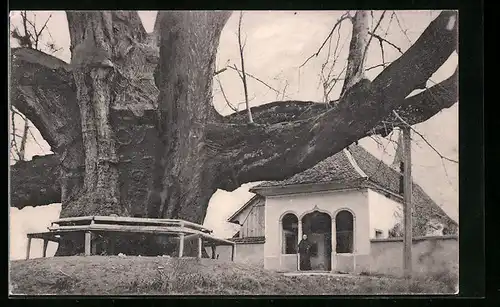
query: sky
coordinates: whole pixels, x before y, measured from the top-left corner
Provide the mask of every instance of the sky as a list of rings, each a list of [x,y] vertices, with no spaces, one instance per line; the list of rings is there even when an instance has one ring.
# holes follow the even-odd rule
[[[333,69],[334,75],[341,75],[346,62],[352,25],[347,21],[343,22],[340,30],[333,33],[331,44],[327,43],[319,55],[300,67],[309,56],[316,53],[343,11],[247,11],[243,13],[242,31],[246,46],[244,51],[245,67],[247,72],[257,77],[281,93],[279,93],[248,77],[248,88],[251,107],[279,100],[293,100],[324,101],[320,78],[320,71],[327,58],[329,46],[332,55],[338,40],[338,58]],[[414,179],[443,209],[449,216],[458,221],[458,164],[441,159],[426,143],[421,137],[414,133],[412,150],[413,172]],[[25,233],[45,230],[60,214],[60,203],[47,206],[18,208],[10,208],[10,259],[24,258],[27,241]],[[396,17],[387,11],[376,32],[404,51],[410,47],[434,18],[438,15],[440,11],[397,11]],[[458,103],[448,109],[444,109],[432,118],[413,127],[443,156],[458,160]],[[256,183],[249,183],[232,192],[218,191],[211,198],[204,225],[213,229],[216,236],[231,237],[237,229],[235,225],[226,222],[227,218],[253,195],[247,190]],[[66,16],[63,11],[36,11],[36,23],[41,26],[50,15],[47,27],[50,31],[41,39],[44,43],[51,42],[61,49],[53,55],[70,63],[69,38]],[[234,12],[222,32],[217,57],[217,68],[222,68],[226,65],[240,64],[237,36],[238,12]],[[238,105],[242,110],[244,97],[242,84],[236,72],[229,69],[219,75],[226,96],[232,105]],[[378,158],[390,164],[394,156],[395,145],[387,139],[365,139],[360,140],[360,144]],[[34,127],[26,148],[28,161],[35,155],[44,155],[50,152],[50,148]],[[429,87],[449,77],[458,65],[458,56],[455,52],[427,83]],[[382,63],[382,53],[377,40],[373,40],[368,50],[366,68]],[[214,79],[214,106],[223,115],[233,112],[224,99],[218,83]],[[152,31],[157,11],[139,11],[146,31]],[[384,48],[384,61],[391,62],[398,58],[401,53],[386,44]],[[32,257],[40,257],[42,242],[32,242]],[[382,71],[383,67],[368,70],[366,76],[372,80]],[[12,12],[10,21],[13,26],[20,26],[19,12]],[[330,100],[337,99],[342,85],[341,81],[329,95]],[[374,11],[373,18],[375,25],[382,15],[382,11]],[[48,256],[54,255],[56,244],[49,244]],[[16,117],[15,122],[18,129],[22,130],[22,121]],[[11,39],[11,46],[15,48],[16,42]],[[397,140],[397,134],[393,134],[392,140]],[[331,66],[331,59],[325,67]]]

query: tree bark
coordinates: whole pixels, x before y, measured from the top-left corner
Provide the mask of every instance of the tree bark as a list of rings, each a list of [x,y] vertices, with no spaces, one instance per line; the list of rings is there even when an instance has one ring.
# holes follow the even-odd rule
[[[157,91],[153,81],[154,64],[157,57],[157,47],[148,45],[149,39],[136,12],[67,12],[70,31],[72,58],[71,63],[80,114],[85,157],[85,170],[83,187],[77,198],[63,205],[63,216],[98,214],[141,215],[148,209],[144,206],[139,214],[127,199],[131,192],[142,205],[146,204],[148,181],[144,173],[151,168],[154,157],[147,151],[132,152],[130,145],[151,147],[143,143],[145,134],[151,134],[149,130],[154,129]],[[133,189],[128,188],[138,181],[142,181]],[[124,110],[128,110],[127,116],[120,117]],[[132,168],[123,164],[133,164]]]
[[[218,115],[212,105],[212,82],[215,69],[215,58],[221,32],[223,27],[230,16],[230,12],[160,12],[161,29],[159,74],[157,83],[160,87],[159,105],[160,113],[160,133],[162,137],[161,158],[158,174],[159,201],[158,216],[184,219],[199,223],[203,222],[210,197],[217,189],[215,179],[217,170],[216,165],[212,163],[214,152],[205,146],[207,123],[218,119]]]
[[[347,89],[343,96],[325,112],[324,103],[290,101],[273,103],[253,108],[254,124],[246,124],[246,111],[222,117],[212,107],[212,81],[216,54],[220,33],[230,14],[226,12],[160,12],[152,35],[146,34],[135,12],[68,12],[71,41],[72,61],[70,65],[39,52],[25,49],[13,50],[11,94],[11,102],[32,121],[50,145],[54,155],[16,164],[11,169],[17,178],[12,187],[15,194],[11,205],[21,207],[31,202],[51,203],[62,200],[61,216],[106,215],[113,213],[124,216],[179,218],[201,223],[205,217],[208,201],[217,188],[232,190],[246,182],[286,178],[310,167],[367,134],[388,133],[384,121],[392,122],[392,110],[396,110],[407,122],[414,124],[429,118],[440,110],[456,103],[456,74],[440,85],[406,99],[408,94],[428,79],[444,62],[456,48],[456,25],[449,29],[449,19],[457,17],[455,12],[443,12],[428,27],[417,42],[400,58],[395,61],[372,82],[362,79]],[[58,158],[61,198],[57,197],[57,167],[51,167],[49,174],[35,173],[44,162]],[[79,249],[78,240],[71,244],[71,238],[60,245],[59,254],[68,254]],[[31,186],[46,184],[46,192],[28,192],[22,183],[29,175]],[[154,240],[145,244],[155,250]]]
[[[345,80],[341,92],[341,96],[350,88],[361,80],[365,78],[365,70],[366,54],[369,42],[369,32],[370,16],[368,11],[362,10],[358,10],[352,20],[353,26],[349,52]]]
[[[83,183],[83,167],[84,163],[83,146],[81,135],[80,116],[75,93],[75,86],[70,65],[54,57],[37,50],[26,48],[12,48],[11,53],[11,76],[10,97],[11,103],[33,123],[50,146],[55,155],[59,159],[60,185],[61,196],[51,202],[61,201],[65,204],[78,195]],[[28,200],[21,196],[20,203],[24,206]],[[42,171],[31,176],[42,176],[46,172]],[[35,165],[33,171],[38,170]],[[28,195],[24,192],[19,195]]]
[[[59,180],[60,169],[59,160],[55,155],[48,155],[46,156],[36,156],[30,161],[19,161],[10,168],[10,198],[11,206],[21,209],[26,206],[39,205],[46,205],[61,202],[61,188]]]

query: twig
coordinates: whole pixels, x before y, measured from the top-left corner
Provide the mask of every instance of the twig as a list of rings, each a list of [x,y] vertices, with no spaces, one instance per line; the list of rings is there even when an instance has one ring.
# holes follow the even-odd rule
[[[13,113],[19,116],[24,120],[26,119],[25,115],[16,110],[12,105],[11,108],[10,108]]]
[[[370,37],[365,47],[365,49],[363,52],[362,58],[360,62],[360,65],[365,65],[363,64],[370,44],[373,37],[374,36],[370,36]],[[374,29],[373,28],[373,32],[376,32],[377,29],[381,23],[385,15],[386,11],[384,10]]]
[[[459,163],[458,161],[447,157],[442,155],[428,140],[419,132],[415,129],[402,118],[399,115],[394,109],[393,111],[394,115],[404,124],[407,126],[424,140],[425,143],[438,154],[441,159],[444,159],[458,164]]]
[[[379,44],[381,52],[382,62],[383,67],[385,70],[385,66],[386,67],[384,63],[385,63],[384,49],[382,40],[379,40]]]
[[[365,69],[365,71],[368,71],[376,68],[379,67],[383,66],[384,67],[388,64],[392,63],[390,62],[386,62],[384,63],[378,64]]]
[[[454,188],[453,184],[450,179],[448,174],[447,169],[444,163],[444,159],[440,159],[441,163],[443,167],[443,169],[445,173],[445,175],[449,184],[455,192],[458,191]]]
[[[284,99],[287,87],[289,84],[287,80],[284,81],[286,82],[284,88],[282,92],[282,95],[281,100],[285,100]]]
[[[404,54],[403,53],[402,49],[393,43],[382,37],[381,36],[370,31],[368,33],[372,36],[376,38],[380,41],[382,42],[382,41],[388,44],[397,50],[402,54]]]
[[[264,85],[271,90],[272,90],[277,93],[279,93],[281,92],[272,87],[268,84],[260,79],[251,74],[247,72],[245,72],[245,75],[259,82]],[[236,67],[237,66],[231,67],[233,66],[229,66],[227,67],[238,72],[239,74],[243,72]]]
[[[378,164],[377,167],[373,173],[374,174],[378,173],[378,171],[383,162],[383,155],[380,159]],[[387,153],[386,149],[390,142],[389,142],[384,146],[382,155],[387,154]],[[389,135],[388,136],[390,141],[392,138],[392,136],[394,131],[395,130],[391,131]]]
[[[29,122],[26,120],[25,119],[24,126],[23,134],[22,136],[20,148],[20,159],[24,161],[25,159],[25,151],[27,139],[29,128]]]
[[[217,77],[216,79],[218,83],[221,90],[221,92],[227,104],[233,111],[237,112],[239,110],[231,104],[228,99],[223,88],[222,84],[220,80],[221,79]]]
[[[214,76],[216,76],[221,73],[227,70],[227,67],[225,67],[217,71],[215,71]]]
[[[13,112],[12,111],[11,116],[12,133],[14,136],[11,141],[11,147],[17,155],[19,160],[21,156],[19,152],[19,151],[15,137],[16,133],[15,116],[14,117],[15,113]],[[11,106],[11,110],[13,110],[13,109]]]
[[[327,94],[329,95],[339,80],[345,80],[345,78],[336,78],[332,79],[334,82],[333,81],[333,85],[331,85],[329,90]],[[339,76],[346,70],[347,66],[347,63],[343,68],[339,74]]]
[[[326,43],[330,38],[338,25],[343,21],[347,19],[351,19],[352,18],[349,14],[348,12],[342,15],[337,21],[327,37],[317,51],[317,52],[312,55],[308,58],[307,58],[303,64],[299,66],[299,68],[303,67],[308,61],[314,57],[317,57]]]
[[[346,37],[337,56],[335,57],[331,68],[329,74],[327,78],[329,90],[328,89],[327,95],[329,96],[331,92],[337,83],[337,82],[341,80],[345,80],[345,78],[339,78],[344,72],[347,68],[347,64],[343,67],[339,74],[337,78],[332,78],[331,80],[331,73],[333,72],[333,68],[336,64],[341,52],[344,48],[346,41],[347,43],[348,37]],[[340,30],[341,26],[339,26],[339,39],[340,37]],[[337,51],[338,50],[334,50],[334,56]],[[333,81],[333,86],[332,84]]]
[[[43,148],[36,138],[33,134],[31,129],[28,129],[29,133],[35,142],[43,152],[44,149]]]
[[[249,123],[253,123],[253,120],[251,110],[249,105],[248,92],[246,78],[244,62],[244,55],[243,53],[244,49],[244,45],[242,45],[241,36],[241,25],[243,16],[243,12],[240,12],[238,27],[238,40],[241,65],[242,74],[240,74],[240,77],[242,81],[244,90],[245,99],[246,107],[248,115],[248,119]],[[245,43],[246,45],[246,40]]]
[[[393,13],[396,18],[397,23],[401,31],[405,36],[408,41],[408,42],[412,43],[412,42],[408,36],[407,34],[407,30],[404,30],[401,24],[396,12],[394,10]]]
[[[328,90],[328,88],[334,80],[336,83],[339,79],[331,79],[333,71],[335,67],[340,54],[337,54],[338,49],[341,35],[340,31],[342,26],[341,22],[338,27],[338,31],[337,40],[333,56],[334,57],[333,62],[326,77],[324,74],[324,70],[330,59],[331,42],[332,36],[330,37],[328,51],[326,60],[324,64],[322,65],[320,79],[320,83],[322,83],[324,96],[324,100],[328,109],[329,95],[332,89]],[[342,50],[345,44],[345,40],[341,48]]]

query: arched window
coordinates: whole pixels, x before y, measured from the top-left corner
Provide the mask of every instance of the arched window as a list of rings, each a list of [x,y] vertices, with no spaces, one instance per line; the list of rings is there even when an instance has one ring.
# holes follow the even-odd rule
[[[336,253],[353,253],[353,242],[354,238],[353,231],[353,217],[352,213],[346,210],[341,210],[336,216]]]
[[[298,219],[293,213],[289,213],[282,217],[282,254],[297,254],[298,234]]]

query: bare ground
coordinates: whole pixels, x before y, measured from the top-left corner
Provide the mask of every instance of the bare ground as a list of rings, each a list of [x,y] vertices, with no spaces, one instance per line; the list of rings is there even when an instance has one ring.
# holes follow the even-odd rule
[[[432,293],[453,294],[458,280],[446,272],[428,277],[409,280],[379,276],[320,276],[289,276],[248,265],[209,259],[181,258],[97,256],[73,256],[10,261],[10,293],[14,295],[18,294],[33,295],[183,295],[325,295],[384,294]]]

